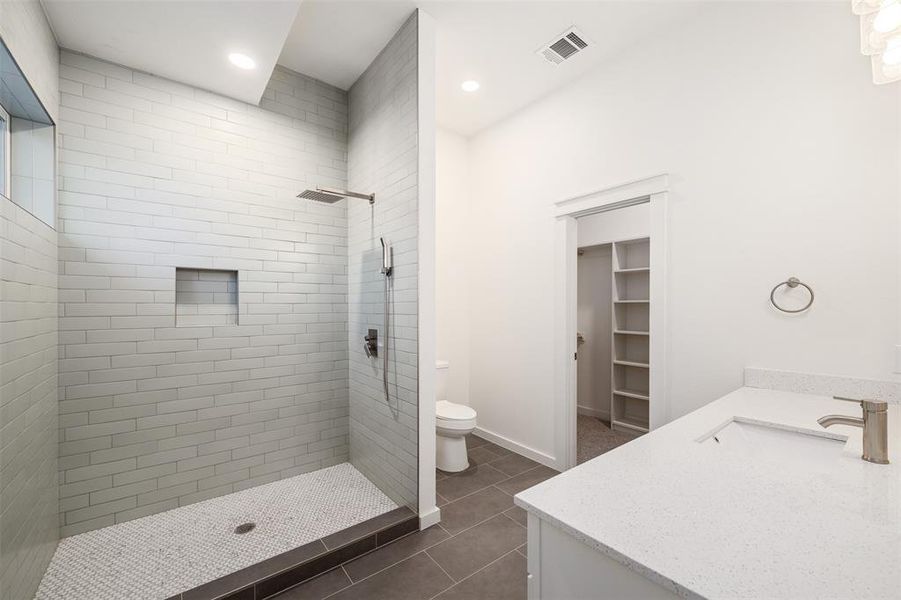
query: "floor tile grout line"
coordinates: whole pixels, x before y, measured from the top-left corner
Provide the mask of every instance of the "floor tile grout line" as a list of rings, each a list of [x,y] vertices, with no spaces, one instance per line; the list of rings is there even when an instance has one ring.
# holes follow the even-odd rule
[[[511,477],[499,469],[490,465],[490,463],[476,463],[476,468],[481,467],[487,467],[505,476],[504,482]],[[439,481],[442,481],[456,477],[460,477],[473,467],[469,467],[469,468],[463,471],[456,473],[449,474],[444,478]]]
[[[524,527],[505,512],[512,508],[507,508],[499,512],[495,513],[476,523],[452,535],[439,521],[436,525],[449,536],[398,561],[384,567],[357,581],[350,576],[345,567],[350,561],[339,566],[343,570],[345,575],[351,583],[323,598],[325,600],[341,592],[357,585],[401,563],[412,559],[421,554],[425,554],[453,583],[436,594],[434,598],[484,570],[510,554],[515,552],[525,557],[519,550],[520,545],[485,565],[466,577],[458,581],[447,572],[429,552],[439,545],[452,539],[499,516],[503,516],[518,526]],[[534,470],[544,465],[537,464],[536,466],[516,475],[508,476],[502,480],[474,491],[451,502],[444,506],[449,505],[492,487],[508,496],[514,495],[496,487],[498,483],[502,483]],[[376,548],[358,558],[374,553],[382,548]],[[413,532],[390,543],[398,542],[404,538],[417,533]],[[504,475],[501,470],[491,467]],[[383,548],[391,544],[386,544]]]
[[[507,514],[507,511],[512,510],[510,509],[506,509],[508,510],[503,512],[499,514],[501,514],[506,517],[510,519],[515,523],[520,526],[528,530],[527,525],[523,525],[511,516]],[[514,506],[516,508],[520,508],[515,506]]]
[[[508,515],[507,516],[505,512],[501,512],[500,515],[505,517],[512,521],[515,524],[520,527],[527,530],[527,526],[524,526]]]
[[[514,553],[518,553],[518,547],[501,555],[501,556],[485,565],[469,575],[458,581],[453,585],[443,590],[429,599],[432,600],[452,588],[464,582],[490,567],[504,558]]]
[[[528,473],[547,465],[545,465],[538,463],[533,467],[515,475],[509,476],[505,473],[494,467],[491,468],[505,476],[505,479],[487,485],[471,492],[454,500],[449,500],[442,508],[447,506],[490,487],[495,487],[500,491],[508,495],[512,496],[516,495],[505,491],[497,486],[506,482],[514,478]],[[449,475],[447,478],[460,476],[462,474],[457,474]],[[447,496],[441,496],[446,499],[447,499]],[[491,467],[490,464],[485,465]]]
[[[422,554],[429,558],[453,583],[449,586],[441,590],[439,594],[456,585],[456,580],[447,573],[435,559],[428,554],[427,550],[420,550],[412,555],[401,560],[362,579],[357,582],[353,582],[353,579],[348,576],[352,583],[350,585],[335,591],[322,598],[322,600],[326,600],[348,589],[356,586],[362,583],[378,574],[383,572],[401,563],[412,559],[421,554]]]
[[[452,534],[439,524],[441,523],[435,524],[448,534],[448,537],[441,540],[431,545],[421,549],[413,554],[386,566],[376,571],[357,581],[355,581],[348,572],[347,574],[352,583],[351,585],[356,585],[380,573],[416,556],[421,553],[428,553],[428,551],[433,549],[439,545],[452,539],[498,516],[503,516],[509,519],[518,525],[522,526],[506,515],[505,516],[502,510],[501,512],[493,514],[483,520],[476,523],[471,526],[456,533]],[[386,543],[386,545],[365,554],[358,558],[372,554],[381,549],[391,545]],[[349,561],[341,565],[343,567],[353,561]],[[436,562],[434,558],[429,555],[429,558]],[[399,541],[404,538],[400,538],[394,541]],[[417,532],[412,533],[407,535],[412,535]]]
[[[502,510],[501,512],[493,514],[483,519],[464,529],[462,529],[456,533],[450,534],[450,537],[438,543],[443,543],[464,533],[471,530],[476,527],[485,523],[498,516],[506,516]],[[436,547],[438,544],[435,544]],[[431,548],[435,546],[429,547]]]
[[[418,530],[375,548],[363,554],[341,564],[342,568],[351,563],[366,556],[374,554],[380,550],[389,547],[393,544],[424,530]],[[344,569],[353,586],[371,577],[408,559],[425,550],[426,549],[420,549],[412,555],[397,561],[366,576],[357,581]],[[449,537],[427,547],[430,548],[452,537],[447,531],[442,528]]]
[[[551,469],[550,467],[546,467],[546,465],[543,465],[539,463],[537,466],[522,472],[509,478],[491,485],[496,486],[507,482],[510,480],[532,472],[544,467]],[[514,494],[510,494],[509,492],[505,492],[512,496],[516,495]],[[536,484],[533,485],[537,485],[537,482]],[[529,488],[524,488],[527,489]],[[503,491],[505,490],[500,490]],[[520,492],[515,492],[518,493]]]
[[[454,587],[458,581],[453,577],[438,563],[436,559],[429,554],[428,551],[423,551],[423,552],[443,573],[453,582],[452,585],[438,593],[442,593],[448,589]]]
[[[448,506],[475,494],[485,490],[490,487],[494,487],[494,484],[490,484],[478,489],[465,495],[453,501],[449,501],[444,505],[440,508],[444,508]]]
[[[355,586],[356,584],[346,571],[344,568],[345,562],[337,568],[342,569],[347,577],[351,584],[334,591],[327,595],[321,599],[324,600]],[[294,587],[299,587],[299,585],[303,585],[303,583],[307,583],[314,578],[311,578],[302,583]],[[331,571],[327,571],[327,573]]]
[[[418,555],[454,537],[454,534],[450,534],[447,530],[442,527],[440,527],[440,522],[437,526],[449,536],[431,545],[421,549],[410,555],[386,566],[356,581],[347,573],[348,577],[351,581],[353,586],[360,583],[378,574]],[[347,564],[353,562],[359,558],[373,554],[379,550],[388,547],[392,544],[401,540],[409,536],[405,536],[373,550],[352,560],[342,564],[342,568]],[[418,532],[414,532],[407,535],[413,535]]]
[[[444,508],[450,505],[465,499],[473,495],[492,487],[496,488],[499,491],[509,496],[513,496],[512,495],[498,488],[496,483],[492,483],[485,486],[467,494],[466,495],[452,501],[449,501],[444,505],[440,508]],[[507,479],[497,482],[498,483],[503,483]]]
[[[336,567],[327,570],[312,576],[277,593],[275,596],[282,593],[310,582],[324,575],[340,568],[351,583],[335,592],[341,591],[356,584],[347,572],[344,566],[357,559],[377,551],[380,547],[377,547],[365,553],[350,559],[340,564]],[[416,533],[417,532],[411,532],[393,540],[382,547],[389,545],[394,542],[401,540]],[[300,565],[294,565],[279,572],[286,572]],[[259,580],[252,585],[256,586],[256,584],[266,580],[268,577]],[[312,560],[323,555],[321,554],[309,559]],[[325,554],[330,552],[327,548]],[[225,594],[230,594],[234,592],[228,592]],[[377,535],[377,532],[370,535]]]
[[[345,565],[348,563],[343,563],[340,567],[346,577],[350,584],[334,592],[337,593],[347,589],[353,586],[354,582],[347,571],[346,572]]]

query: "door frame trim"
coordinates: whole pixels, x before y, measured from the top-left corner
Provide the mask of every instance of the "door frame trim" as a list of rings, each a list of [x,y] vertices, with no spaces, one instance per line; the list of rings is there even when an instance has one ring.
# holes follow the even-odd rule
[[[668,174],[660,174],[559,201],[554,204],[555,230],[555,273],[554,278],[555,312],[555,376],[554,380],[555,454],[556,466],[560,471],[576,466],[576,426],[577,402],[575,354],[577,350],[577,261],[578,239],[577,218],[645,203],[650,203],[650,329],[653,333],[650,338],[650,388],[649,425],[652,430],[670,421],[667,369],[668,325],[667,319],[668,305]]]

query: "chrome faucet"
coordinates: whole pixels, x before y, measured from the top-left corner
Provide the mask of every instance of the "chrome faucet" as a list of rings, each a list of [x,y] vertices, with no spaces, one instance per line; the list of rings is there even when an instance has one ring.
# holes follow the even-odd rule
[[[879,464],[889,464],[888,453],[887,402],[882,400],[859,400],[835,396],[834,399],[859,403],[863,410],[862,418],[839,415],[828,415],[818,419],[818,423],[825,428],[834,425],[847,425],[862,428],[863,453],[862,458],[866,461]]]

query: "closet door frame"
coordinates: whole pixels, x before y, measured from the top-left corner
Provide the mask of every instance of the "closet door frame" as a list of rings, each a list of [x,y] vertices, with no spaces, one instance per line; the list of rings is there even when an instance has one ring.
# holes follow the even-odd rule
[[[562,471],[576,466],[577,362],[577,286],[578,218],[646,203],[650,203],[650,338],[649,425],[652,430],[670,421],[666,357],[668,340],[667,318],[668,202],[668,176],[664,174],[618,185],[556,202],[554,206],[555,230],[554,284],[555,306],[555,370],[554,385],[555,467]]]

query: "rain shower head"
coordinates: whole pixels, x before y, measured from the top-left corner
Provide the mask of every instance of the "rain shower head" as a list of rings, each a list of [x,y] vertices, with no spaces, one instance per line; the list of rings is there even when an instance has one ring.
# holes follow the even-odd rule
[[[343,190],[337,190],[326,188],[317,188],[314,190],[306,190],[301,193],[297,197],[330,204],[334,203],[346,197],[358,198],[368,200],[370,204],[374,204],[375,194],[365,194]]]

